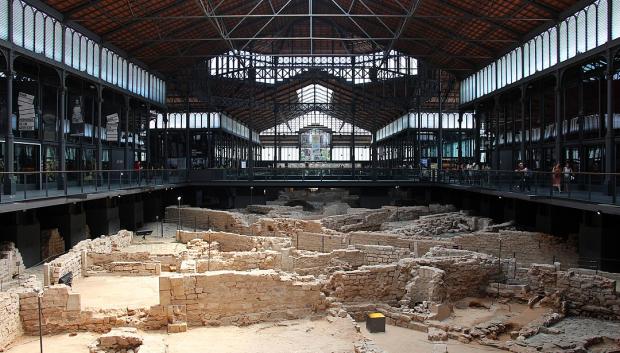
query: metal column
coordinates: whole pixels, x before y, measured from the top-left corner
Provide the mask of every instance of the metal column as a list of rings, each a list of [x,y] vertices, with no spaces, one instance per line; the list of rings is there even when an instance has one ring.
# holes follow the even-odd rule
[[[520,158],[523,163],[526,163],[527,159],[526,154],[526,138],[525,127],[526,105],[526,98],[527,86],[523,85],[521,88],[521,96],[520,100],[521,110],[521,127],[520,125],[521,133],[520,150],[521,158]]]
[[[5,137],[4,171],[8,173],[4,179],[4,195],[15,195],[16,185],[15,179],[13,174],[14,170],[14,140],[12,119],[13,111],[13,77],[14,73],[13,68],[13,55],[12,51],[9,51],[9,55],[7,59],[7,68],[6,73],[7,77],[6,81],[7,83],[6,90],[7,88],[6,107],[7,113]]]
[[[351,106],[351,125],[352,129],[350,139],[351,139],[350,150],[350,159],[352,171],[353,176],[355,173],[355,123],[356,105],[355,100],[354,100]]]
[[[103,101],[102,94],[102,86],[97,84],[97,95],[96,99],[97,109],[97,127],[98,127],[96,136],[97,142],[96,148],[97,152],[96,169],[98,170],[102,170],[102,140],[101,142],[102,134],[102,105]]]
[[[556,85],[554,95],[555,93],[555,122],[556,132],[554,148],[554,153],[555,163],[561,163],[562,156],[561,151],[562,143],[561,145],[562,131],[562,93],[562,86],[561,84],[562,80],[562,76],[559,72],[556,77],[557,77]]]
[[[186,143],[185,147],[186,155],[186,169],[188,170],[192,169],[192,148],[190,124],[191,109],[190,107],[189,94],[186,99]]]
[[[459,109],[458,115],[459,113],[458,120],[458,143],[457,150],[458,156],[457,156],[459,166],[462,162],[462,129],[463,115],[463,111]]]
[[[437,150],[437,166],[438,170],[442,170],[443,158],[443,127],[442,104],[442,89],[441,68],[438,71],[438,112],[439,128]]]
[[[274,115],[274,150],[273,155],[274,163],[273,167],[275,168],[277,167],[278,157],[278,148],[277,127],[277,120],[278,110],[277,106],[274,105],[274,111],[273,109]]]
[[[499,154],[500,138],[500,96],[496,95],[494,98],[493,117],[496,121],[495,130],[495,142],[493,150],[493,169],[500,170],[500,152]]]
[[[481,137],[480,133],[481,127],[481,115],[479,111],[479,107],[475,105],[474,120],[474,141],[475,145],[474,156],[474,162],[480,165],[481,161]]]
[[[416,146],[417,150],[416,157],[416,163],[415,167],[421,167],[422,148],[421,145],[421,92],[421,88],[418,93],[417,103],[416,110],[417,115],[416,119],[417,123],[416,140]]]
[[[124,96],[125,105],[125,109],[124,113],[125,117],[124,133],[125,137],[124,154],[124,169],[127,170],[131,169],[134,165],[129,165],[129,116],[130,104],[130,100],[128,96]]]
[[[606,76],[607,86],[607,106],[605,142],[605,173],[615,173],[615,148],[614,137],[613,120],[614,120],[613,81],[614,69],[612,53],[608,53],[608,60]],[[613,189],[614,178],[609,178],[608,183],[610,192],[614,192],[614,187]]]
[[[58,166],[58,170],[62,172],[66,170],[66,138],[65,134],[66,104],[66,73],[63,69],[59,72],[60,78],[60,86],[59,88],[60,94],[59,121],[58,142],[58,157],[59,161]],[[65,185],[65,176],[63,172],[57,177],[57,186],[59,190],[64,189]]]
[[[168,161],[168,112],[165,110],[163,113],[163,121],[164,125],[163,134],[163,152],[162,150],[163,157],[162,166],[165,170],[169,168]]]

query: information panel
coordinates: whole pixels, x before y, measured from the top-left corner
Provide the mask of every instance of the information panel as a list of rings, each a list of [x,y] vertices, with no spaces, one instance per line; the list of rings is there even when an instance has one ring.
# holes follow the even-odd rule
[[[305,161],[330,161],[330,153],[331,135],[328,131],[315,128],[304,131],[300,133],[300,160]]]

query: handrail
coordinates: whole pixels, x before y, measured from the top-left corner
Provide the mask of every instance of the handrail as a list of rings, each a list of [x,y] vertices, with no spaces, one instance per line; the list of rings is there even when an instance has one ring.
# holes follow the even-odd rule
[[[114,170],[58,171],[6,172],[0,172],[0,181],[1,185],[0,202],[5,203],[57,197],[66,197],[72,195],[80,195],[142,187],[149,187],[185,183],[188,179],[189,174],[187,169],[118,169]]]
[[[94,170],[70,170],[60,171],[56,170],[42,171],[28,171],[26,172],[22,171],[4,172],[0,172],[0,175],[9,174],[29,174],[60,173],[92,173],[99,172],[97,173],[120,172],[130,172],[134,173],[141,172],[143,173],[148,172],[186,172],[188,169],[160,169],[145,168],[141,169],[116,169]]]

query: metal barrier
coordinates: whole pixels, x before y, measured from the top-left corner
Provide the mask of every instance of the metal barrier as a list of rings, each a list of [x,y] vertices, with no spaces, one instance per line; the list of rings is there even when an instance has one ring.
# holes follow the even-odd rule
[[[530,196],[553,198],[609,204],[618,204],[620,200],[618,192],[619,174],[591,173],[559,173],[532,171],[525,172],[513,171],[481,170],[449,170],[398,168],[254,168],[250,169],[213,169],[192,171],[155,169],[127,170],[76,171],[54,172],[56,171],[0,173],[3,189],[0,199],[2,203],[45,198],[66,196],[140,187],[176,184],[183,184],[189,181],[217,181],[222,182],[245,181],[257,184],[270,181],[311,182],[315,185],[324,182],[387,181],[396,185],[400,182],[407,183],[435,183],[479,189],[518,193]],[[9,181],[15,191],[11,194],[5,194],[6,185]],[[559,189],[552,185],[553,176],[559,182]]]
[[[187,182],[187,170],[142,169],[144,170],[102,170],[80,171],[56,171],[0,173],[2,184],[0,198],[0,203],[6,203],[19,201],[95,193],[108,191],[161,185],[178,184]],[[7,184],[11,184],[7,189],[13,189],[14,193],[6,194]]]
[[[307,181],[318,182],[331,181],[378,181],[436,183],[462,186],[466,187],[524,194],[530,196],[545,197],[610,204],[616,204],[620,202],[618,183],[620,183],[620,174],[616,173],[609,174],[603,173],[558,173],[534,171],[462,170],[447,170],[400,168],[385,169],[381,168],[368,169],[358,168],[256,168],[252,169],[214,169],[219,172],[210,175],[219,175],[220,180],[251,181],[257,183],[268,181]],[[559,187],[555,187],[553,182],[554,177],[559,183]]]

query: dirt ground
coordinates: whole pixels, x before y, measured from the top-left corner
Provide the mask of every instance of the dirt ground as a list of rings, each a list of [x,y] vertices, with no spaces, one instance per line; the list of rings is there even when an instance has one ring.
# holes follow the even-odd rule
[[[549,312],[551,309],[541,307],[529,308],[527,304],[516,303],[502,304],[487,298],[466,298],[455,304],[453,311],[453,315],[448,319],[443,321],[457,326],[470,327],[495,319],[502,319],[502,321],[511,323],[514,329],[518,329],[522,327]],[[479,303],[470,307],[470,302]]]
[[[82,310],[87,308],[104,309],[112,309],[146,307],[159,304],[159,286],[158,277],[151,276],[137,277],[105,276],[98,276],[94,277],[83,277],[73,283],[73,292],[81,293],[81,304]]]
[[[163,337],[165,342],[168,346],[168,353],[206,352],[213,353],[251,352],[256,353],[314,353],[318,352],[349,353],[353,352],[353,345],[358,335],[349,319],[338,319],[332,323],[322,320],[313,321],[309,320],[299,320],[276,323],[266,323],[243,327],[230,326],[209,328],[205,327],[191,329],[187,332],[169,335],[163,332],[148,332],[147,335]],[[72,338],[67,334],[44,337],[44,353],[84,353],[88,351],[86,347],[97,338],[98,334],[84,333],[79,333]],[[27,353],[38,352],[39,346],[38,337],[23,337],[6,352],[15,353]]]
[[[366,329],[364,323],[360,323],[363,335],[373,340],[377,345],[388,353],[429,353],[433,352],[434,343],[427,340],[427,334],[423,332],[408,329],[395,326],[386,326],[386,333],[369,333]],[[448,352],[453,353],[466,353],[489,352],[506,352],[504,351],[490,347],[482,346],[475,344],[465,344],[455,340],[450,340],[443,344],[447,344]]]

